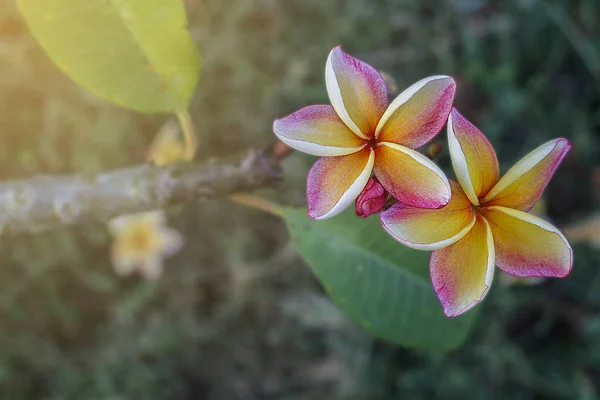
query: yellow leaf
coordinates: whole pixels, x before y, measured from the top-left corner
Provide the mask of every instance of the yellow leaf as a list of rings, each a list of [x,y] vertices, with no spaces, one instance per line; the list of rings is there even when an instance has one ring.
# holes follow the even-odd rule
[[[174,112],[186,108],[193,94],[199,77],[200,65],[199,54],[187,28],[186,15],[182,0],[18,0],[19,7],[32,33],[51,59],[71,78],[100,97],[120,106],[143,112]]]

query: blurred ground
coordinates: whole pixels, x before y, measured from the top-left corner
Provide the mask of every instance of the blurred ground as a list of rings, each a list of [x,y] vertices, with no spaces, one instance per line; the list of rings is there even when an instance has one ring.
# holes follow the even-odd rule
[[[223,201],[215,201],[169,210],[171,224],[185,235],[186,245],[178,255],[168,261],[163,279],[149,284],[136,277],[119,279],[109,263],[109,238],[104,226],[85,226],[36,235],[1,239],[0,253],[0,399],[205,399],[209,400],[332,399],[600,399],[600,252],[587,244],[575,244],[575,268],[570,278],[528,286],[500,286],[499,279],[483,305],[477,327],[465,347],[445,356],[405,350],[370,338],[332,305],[289,244],[285,228],[279,219]],[[204,56],[204,69],[192,110],[201,138],[201,157],[221,155],[272,142],[271,121],[308,104],[327,102],[323,72],[327,52],[336,44],[396,78],[400,89],[430,74],[452,74],[458,81],[457,107],[493,141],[504,170],[526,153],[549,139],[564,135],[575,145],[546,191],[547,216],[561,228],[586,219],[600,207],[600,5],[599,1],[483,0],[187,0],[191,30]],[[0,180],[40,174],[104,169],[142,162],[154,134],[168,116],[146,116],[118,109],[81,90],[53,66],[27,32],[12,0],[0,0]],[[279,189],[261,193],[286,204],[304,204],[304,178],[313,160],[299,153],[285,161],[286,181]],[[448,170],[447,151],[439,163]]]

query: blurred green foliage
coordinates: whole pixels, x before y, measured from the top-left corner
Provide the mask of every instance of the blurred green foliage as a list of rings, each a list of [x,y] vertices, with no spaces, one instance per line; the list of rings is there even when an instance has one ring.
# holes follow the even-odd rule
[[[198,51],[186,28],[187,24],[185,9],[181,1],[145,0],[131,0],[116,2],[107,2],[100,0],[90,0],[83,2],[68,0],[18,0],[19,9],[31,32],[57,66],[71,78],[97,95],[122,107],[145,112],[175,112],[186,109],[196,87],[200,71],[200,59]]]
[[[475,330],[464,346],[447,356],[413,351],[377,341],[353,324],[331,304],[291,245],[282,221],[222,200],[169,210],[172,224],[186,236],[186,248],[168,262],[164,277],[155,285],[136,278],[117,279],[109,262],[109,238],[103,226],[84,226],[33,236],[3,237],[0,243],[0,398],[21,399],[416,399],[546,398],[589,399],[600,398],[600,252],[585,245],[575,245],[575,266],[571,277],[528,287],[502,287],[498,279],[481,309]],[[203,73],[192,107],[201,141],[198,157],[221,155],[272,142],[271,120],[309,104],[327,102],[323,73],[327,52],[336,45],[394,76],[400,89],[429,74],[452,74],[458,81],[456,106],[492,140],[504,170],[543,141],[564,135],[575,145],[546,191],[547,215],[560,227],[585,217],[600,206],[597,169],[600,155],[600,4],[595,0],[421,0],[191,0],[186,2],[192,35],[204,55]],[[12,0],[0,0],[0,179],[110,168],[142,162],[155,133],[167,117],[142,115],[114,107],[75,85],[52,64],[30,35]],[[304,180],[313,158],[298,154],[285,161],[286,181],[280,188],[262,193],[285,204],[304,205]],[[449,159],[445,151],[439,162],[449,172]]]

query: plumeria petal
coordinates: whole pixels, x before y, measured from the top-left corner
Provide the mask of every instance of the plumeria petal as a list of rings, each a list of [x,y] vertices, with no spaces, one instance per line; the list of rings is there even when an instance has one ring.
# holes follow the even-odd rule
[[[381,142],[375,149],[376,159],[374,169],[374,173],[386,190],[396,199],[409,206],[432,209],[444,207],[449,201],[451,193],[450,184],[442,171],[429,159],[416,151],[403,146],[387,142]]]
[[[164,256],[171,256],[175,254],[180,251],[184,243],[183,236],[179,232],[175,230],[165,226],[164,226],[159,229],[159,233],[161,237],[162,247],[161,251]]]
[[[286,117],[274,121],[273,130],[280,140],[297,150],[310,154],[320,156],[340,156],[356,152],[366,145],[366,141],[355,135],[344,123],[339,117],[331,105],[315,105],[306,107]]]
[[[130,275],[134,272],[137,267],[138,258],[138,254],[133,254],[127,249],[123,247],[122,243],[117,242],[112,245],[111,250],[111,260],[114,267],[116,273],[120,276],[126,276]]]
[[[453,166],[458,179],[466,194],[474,205],[479,205],[479,197],[486,194],[499,180],[499,164],[494,149],[484,135],[454,108],[448,117],[448,134],[449,148]]]
[[[495,261],[494,244],[490,227],[484,218],[478,215],[476,223],[467,235],[452,245],[433,252],[430,261],[430,269],[433,286],[437,295],[443,306],[446,316],[453,317],[465,312],[483,300],[491,285],[493,277]]]
[[[469,200],[460,187],[458,183],[451,181],[452,196],[450,202],[444,207],[440,209],[427,209],[412,207],[398,202],[380,215],[383,226],[395,239],[409,247],[425,250],[436,250],[450,245],[459,240],[469,232],[475,223],[476,219],[475,212],[471,209]]]
[[[111,235],[119,236],[123,231],[127,232],[134,227],[142,225],[154,229],[155,226],[165,224],[166,222],[166,216],[163,209],[158,210],[122,215],[114,218],[108,222],[108,229]]]
[[[386,109],[387,101],[386,84],[379,72],[366,63],[343,52],[339,45],[330,52],[326,65],[326,85],[330,100],[338,115],[355,134],[362,138],[370,138],[374,132],[378,122]]]
[[[571,147],[567,139],[559,138],[546,143],[530,153],[513,166],[481,200],[488,205],[503,206],[525,211],[529,210],[539,198],[560,163]]]
[[[160,256],[156,255],[148,255],[140,264],[138,268],[139,272],[145,279],[150,280],[157,280],[162,275],[163,271],[163,260]]]
[[[439,133],[446,121],[451,108],[456,88],[456,84],[452,78],[447,76],[432,76],[415,83],[403,92],[389,105],[378,124],[376,130],[376,135],[380,141],[387,141],[412,148],[416,148],[426,143]]]
[[[558,229],[542,219],[518,210],[498,206],[482,208],[482,213],[489,223],[493,233],[496,250],[496,264],[504,271],[513,275],[522,276],[564,277],[571,271],[573,257],[572,250],[568,242]]]
[[[307,184],[308,214],[312,219],[324,219],[329,218],[341,212],[355,200],[365,186],[372,172],[375,155],[373,149],[364,149],[356,153],[344,156],[322,158],[317,161],[309,172]]]

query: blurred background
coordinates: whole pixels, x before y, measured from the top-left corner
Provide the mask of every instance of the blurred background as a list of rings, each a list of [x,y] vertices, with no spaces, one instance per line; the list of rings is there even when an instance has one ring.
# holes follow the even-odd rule
[[[183,249],[167,261],[161,278],[150,282],[137,275],[121,279],[109,260],[111,239],[104,225],[80,226],[33,236],[1,237],[0,246],[0,399],[203,399],[212,400],[471,399],[600,399],[600,48],[600,3],[596,0],[563,1],[506,0],[186,0],[191,32],[203,55],[203,71],[192,107],[201,142],[199,157],[218,156],[272,143],[271,121],[309,104],[328,103],[323,74],[327,54],[336,44],[394,78],[399,90],[430,74],[450,74],[458,81],[456,106],[488,136],[497,150],[503,171],[534,148],[552,138],[567,137],[574,146],[550,183],[538,211],[564,231],[573,243],[576,265],[567,280],[511,281],[497,277],[470,338],[462,347],[445,355],[409,350],[373,339],[332,304],[292,246],[282,220],[223,200],[198,203],[167,210],[170,225],[186,238]],[[15,179],[39,174],[104,170],[143,162],[154,137],[169,116],[137,114],[110,105],[78,87],[51,63],[26,29],[13,0],[0,0],[0,180]],[[305,205],[305,178],[314,158],[296,153],[284,162],[286,181],[279,187],[259,194],[287,205]],[[437,161],[452,177],[447,149]],[[436,140],[445,144],[445,133]]]

